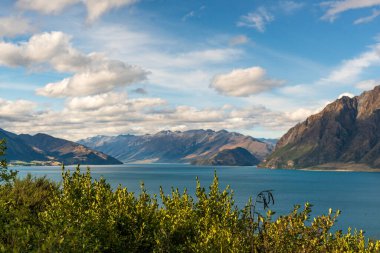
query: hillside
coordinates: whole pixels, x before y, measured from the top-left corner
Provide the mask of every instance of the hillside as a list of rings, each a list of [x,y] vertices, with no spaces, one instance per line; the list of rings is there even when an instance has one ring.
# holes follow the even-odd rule
[[[79,141],[80,144],[84,145],[111,155],[124,162],[161,162],[165,163],[186,162],[190,162],[196,159],[200,159],[209,158],[215,154],[223,150],[241,147],[247,150],[258,159],[261,160],[271,152],[272,146],[256,139],[252,137],[233,132],[206,130],[191,130],[183,132],[162,131],[155,134],[138,136],[134,135],[121,135],[113,137],[102,136],[98,136]]]
[[[0,129],[0,139],[6,139],[7,150],[6,151],[6,159],[11,162],[22,162],[38,164],[57,164],[62,163],[66,165],[77,164],[87,164],[92,165],[97,164],[101,165],[106,164],[121,164],[121,162],[116,159],[105,154],[91,149],[77,143],[53,137],[45,134],[29,135],[23,134],[19,135]]]
[[[230,149],[225,149],[215,154],[209,158],[201,159],[197,159],[193,161],[192,162],[193,165],[213,165],[236,166],[253,166],[259,164],[260,161],[247,150],[243,148],[239,147],[238,148]]]
[[[298,168],[319,167],[325,169],[347,169],[356,170],[363,169],[380,168],[380,86],[376,86],[373,90],[365,92],[358,96],[351,98],[347,97],[343,97],[326,106],[320,113],[310,116],[303,122],[290,129],[278,142],[274,151],[261,166],[272,168]]]

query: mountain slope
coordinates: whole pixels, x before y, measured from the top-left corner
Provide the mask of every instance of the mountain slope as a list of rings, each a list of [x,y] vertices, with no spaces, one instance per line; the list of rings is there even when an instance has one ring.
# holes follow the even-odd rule
[[[376,168],[380,168],[380,86],[376,86],[373,90],[363,93],[359,96],[353,98],[343,97],[325,107],[323,111],[308,118],[303,122],[290,129],[278,142],[274,151],[261,166],[275,168],[300,168],[320,166],[328,168],[341,167],[352,167],[356,165],[364,167]]]
[[[224,131],[202,130],[189,130],[191,131],[180,132],[164,131],[151,135],[136,136],[132,135],[122,135],[113,137],[99,136],[79,141],[79,143],[101,151],[113,156],[122,161],[127,162],[137,162],[141,161],[158,162],[190,162],[196,159],[203,158],[208,158],[222,150],[227,149],[233,149],[239,147],[245,148],[256,157],[261,160],[271,152],[271,146],[254,138],[237,133]]]
[[[214,165],[237,166],[251,166],[259,164],[260,161],[247,150],[243,148],[239,147],[232,149],[225,149],[215,154],[209,158],[201,159],[197,159],[193,161],[192,160],[192,164],[197,165]]]
[[[29,162],[36,161],[46,163],[48,164],[63,163],[67,165],[76,164],[120,164],[121,162],[114,158],[76,143],[62,139],[57,138],[44,134],[38,134],[33,136],[24,134],[18,135],[0,129],[0,139],[6,139],[7,148],[6,153],[6,159],[9,161],[18,161]]]
[[[17,135],[7,131],[0,129],[0,139],[6,139],[6,147],[7,145],[6,156],[7,160],[19,160],[30,161],[34,160],[45,161],[46,159],[45,155],[40,152],[40,151],[25,143],[23,140],[19,139]]]

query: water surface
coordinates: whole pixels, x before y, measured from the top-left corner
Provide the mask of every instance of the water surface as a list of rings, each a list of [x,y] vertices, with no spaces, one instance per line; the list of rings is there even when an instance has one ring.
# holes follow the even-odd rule
[[[254,196],[260,191],[270,189],[274,190],[275,204],[271,209],[279,214],[285,214],[291,210],[294,204],[302,204],[309,202],[314,205],[312,215],[327,213],[329,208],[342,210],[336,228],[345,230],[350,226],[354,228],[363,229],[368,236],[380,239],[380,173],[360,172],[307,171],[291,170],[276,170],[258,169],[254,167],[219,167],[195,166],[180,164],[126,164],[122,165],[102,166],[91,166],[93,177],[98,178],[102,176],[115,188],[120,184],[127,187],[129,191],[138,192],[143,181],[149,193],[158,193],[161,185],[168,194],[172,186],[181,189],[187,188],[190,194],[194,194],[197,176],[200,180],[202,185],[207,186],[211,183],[215,169],[219,178],[221,187],[228,185],[234,190],[234,197],[236,204],[242,207],[246,204],[249,197]],[[29,173],[36,176],[44,175],[56,181],[61,181],[61,167],[16,167],[22,177]],[[75,167],[67,167],[72,169]]]

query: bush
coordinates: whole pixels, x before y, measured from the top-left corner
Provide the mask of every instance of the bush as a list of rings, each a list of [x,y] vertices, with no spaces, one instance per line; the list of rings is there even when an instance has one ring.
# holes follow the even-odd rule
[[[7,163],[5,159],[1,159],[0,162],[0,185],[3,183],[8,183],[15,179],[17,175],[17,171],[9,170],[8,171],[7,164]],[[0,141],[0,158],[1,158],[5,155],[6,147],[6,143],[5,139],[1,140]]]

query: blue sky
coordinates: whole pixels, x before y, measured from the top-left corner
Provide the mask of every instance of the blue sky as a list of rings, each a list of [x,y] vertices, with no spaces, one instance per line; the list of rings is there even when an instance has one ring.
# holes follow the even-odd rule
[[[344,94],[353,96],[380,84],[378,73],[380,62],[380,0],[298,1],[276,0],[270,1],[239,0],[235,1],[125,0],[22,0],[12,1],[6,0],[0,4],[0,127],[18,133],[32,133],[42,132],[74,140],[95,135],[139,134],[152,133],[162,130],[184,130],[201,128],[222,129],[241,132],[257,137],[279,137],[294,125]]]

